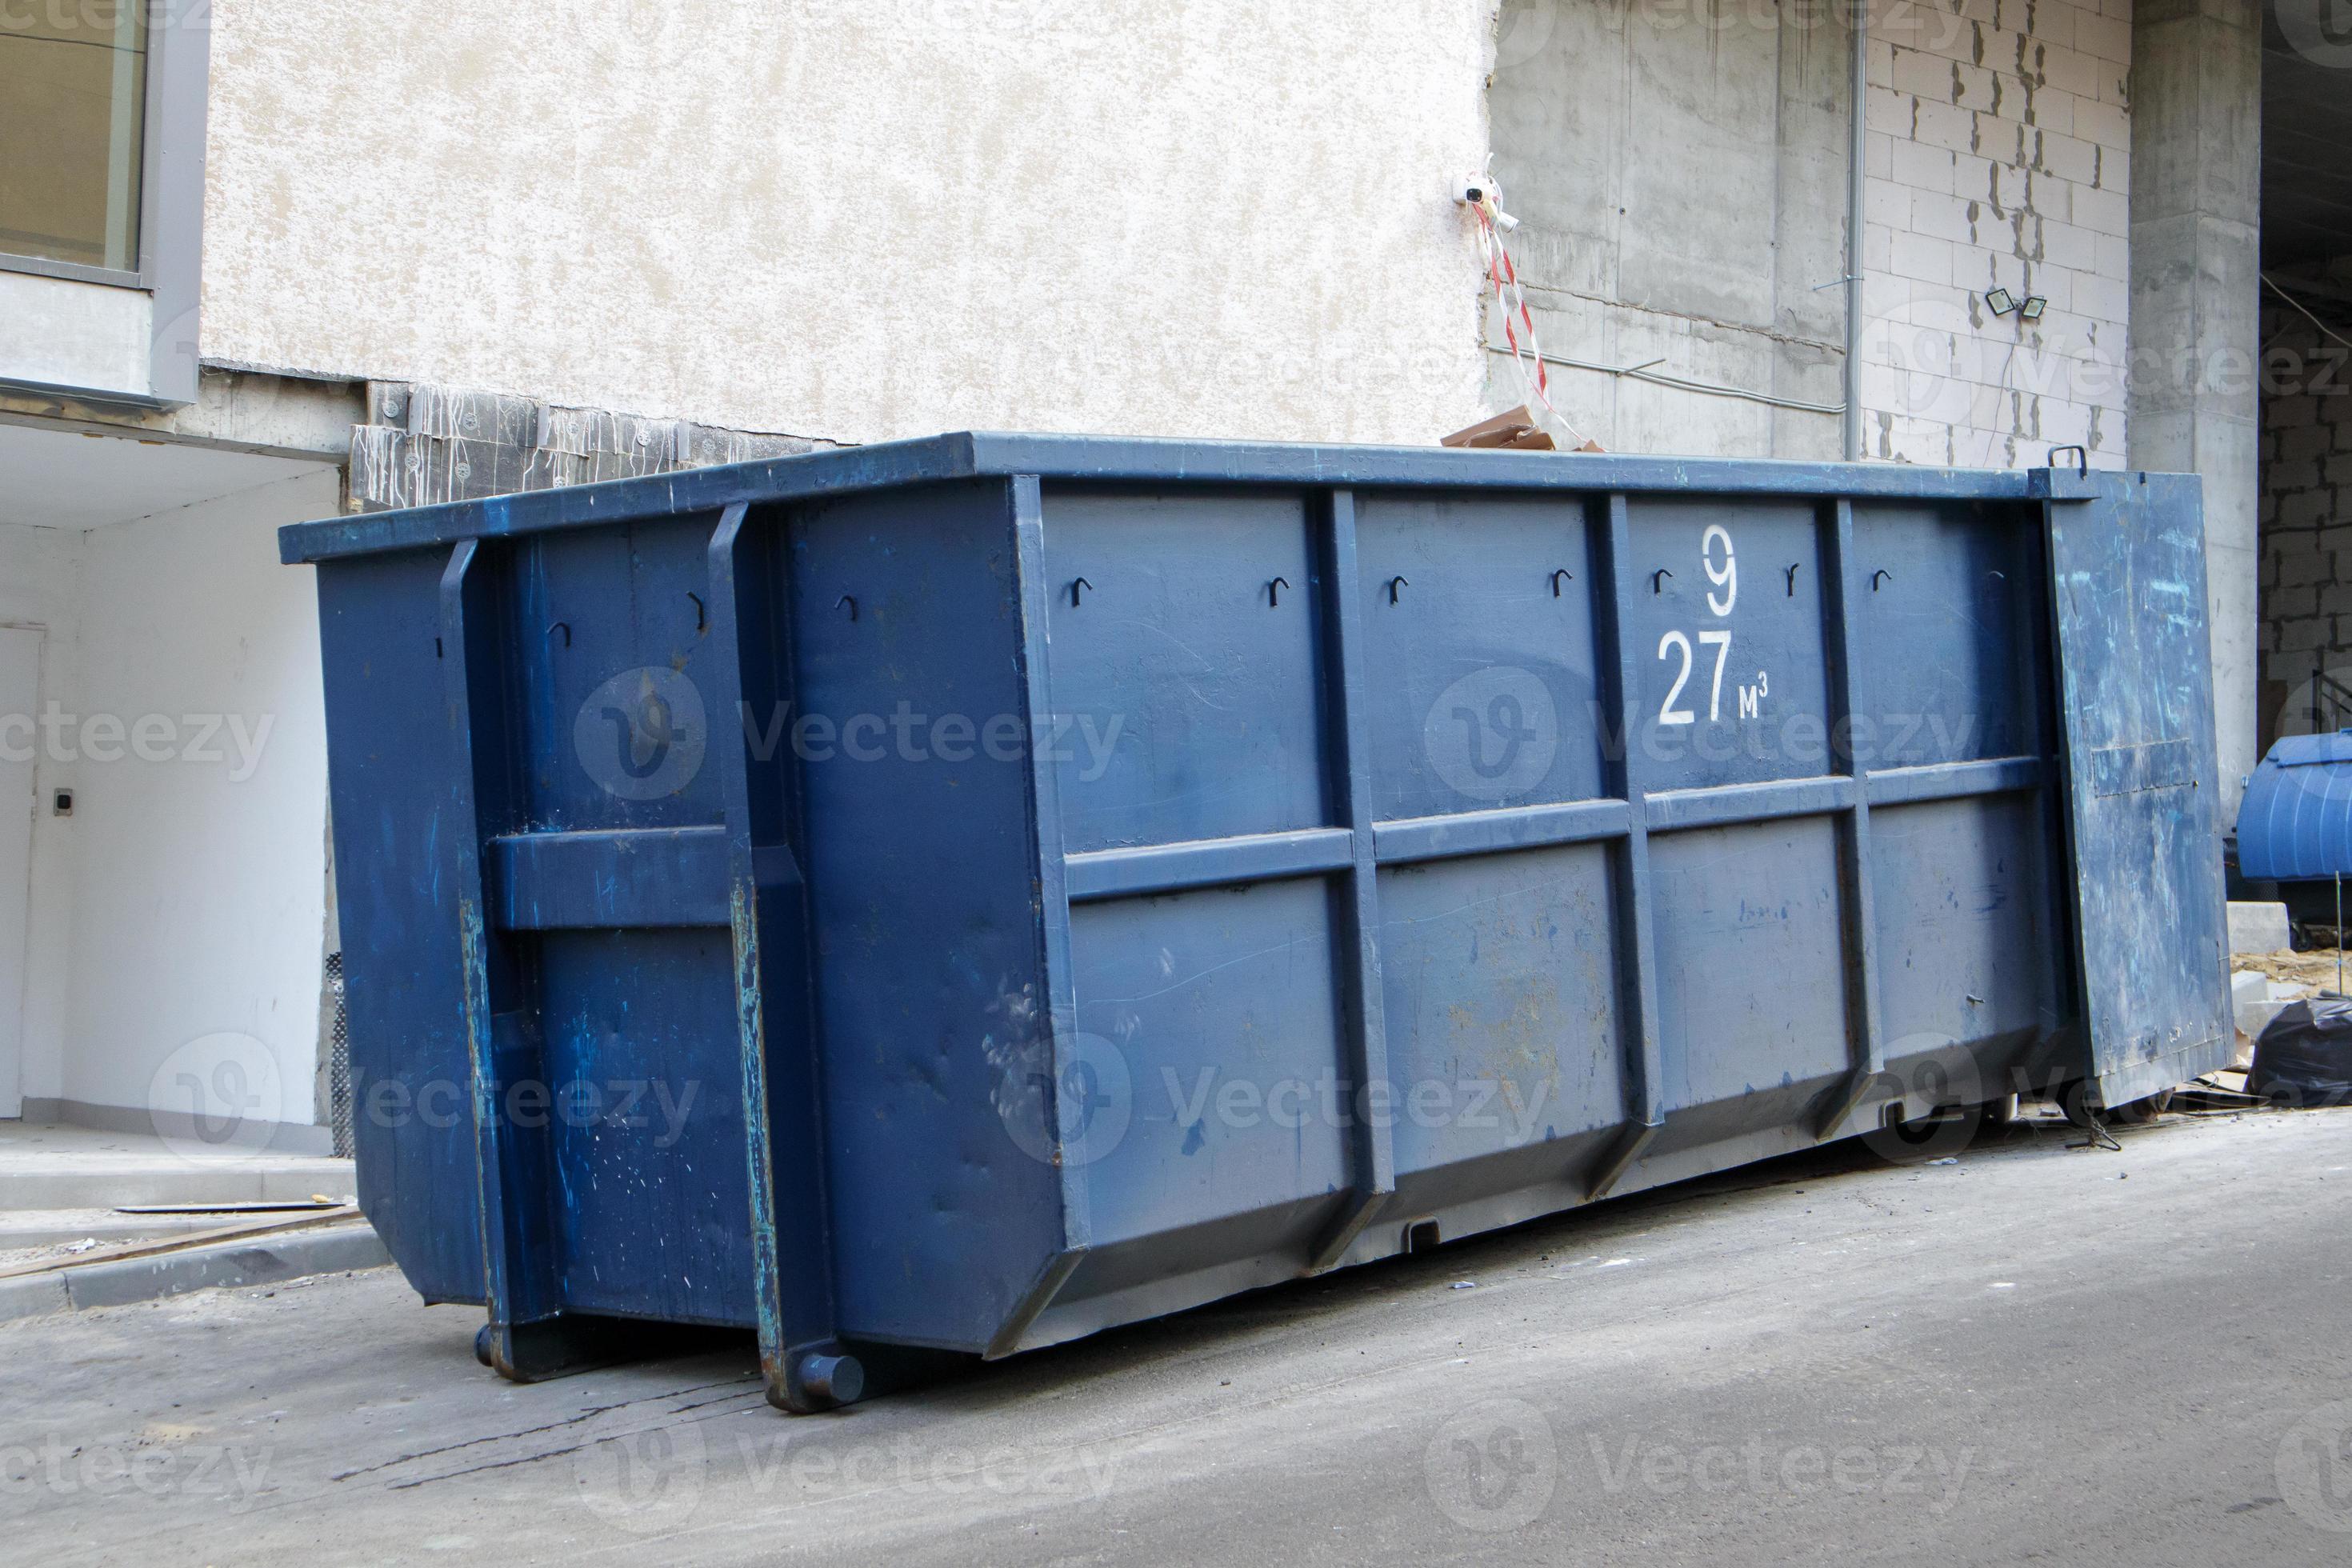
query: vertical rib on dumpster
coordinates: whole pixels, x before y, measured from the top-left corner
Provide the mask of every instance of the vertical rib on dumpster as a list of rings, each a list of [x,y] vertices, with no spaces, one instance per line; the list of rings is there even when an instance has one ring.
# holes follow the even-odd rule
[[[1628,1125],[1624,1133],[1602,1153],[1584,1181],[1588,1200],[1606,1196],[1658,1131],[1664,1121],[1660,1028],[1653,885],[1649,868],[1644,769],[1633,707],[1635,652],[1625,619],[1635,588],[1627,496],[1613,492],[1606,501],[1606,545],[1611,591],[1601,596],[1602,634],[1612,653],[1610,687],[1601,722],[1616,724],[1615,787],[1629,805],[1626,836],[1620,848],[1623,869],[1617,917],[1629,940],[1622,942]]]
[[[562,1321],[548,1229],[545,1133],[532,1134],[501,1112],[509,1086],[538,1078],[536,1027],[514,958],[486,920],[485,844],[510,827],[517,792],[506,703],[508,641],[494,584],[499,565],[487,562],[478,540],[456,544],[441,584],[442,634],[447,649],[446,689],[450,729],[452,805],[445,855],[459,926],[466,1037],[469,1059],[488,1321],[478,1348],[487,1363],[518,1382],[555,1375],[609,1359],[596,1325]]]
[[[1335,605],[1329,623],[1334,647],[1339,737],[1337,795],[1351,835],[1352,865],[1346,880],[1348,949],[1340,965],[1349,1026],[1347,1070],[1365,1105],[1370,1086],[1389,1083],[1381,952],[1372,746],[1368,718],[1367,658],[1358,551],[1356,497],[1343,489],[1329,497],[1327,581]],[[1359,1113],[1349,1120],[1355,1184],[1347,1205],[1309,1257],[1310,1269],[1333,1267],[1396,1191],[1392,1138],[1389,1119]]]
[[[748,507],[739,502],[725,509],[709,544],[710,600],[719,645],[714,742],[722,774],[729,857],[729,898],[749,1170],[755,1308],[767,1397],[777,1407],[803,1414],[854,1401],[863,1390],[863,1369],[838,1346],[821,1083],[809,1010],[803,885],[792,847],[788,750],[752,755],[747,715],[782,712],[784,637],[774,617],[783,600],[774,531],[745,529]]]
[[[1045,575],[1042,483],[1036,476],[1015,476],[1007,488],[1020,610],[1018,660],[1027,721],[1030,816],[1034,826],[1034,878],[1032,909],[1044,977],[1051,1066],[1044,1094],[1042,1126],[1055,1141],[1053,1157],[1059,1181],[1063,1249],[1046,1258],[983,1352],[991,1360],[1011,1354],[1081,1263],[1092,1241],[1086,1162],[1066,1159],[1062,1135],[1071,1127],[1061,1099],[1076,1074],[1076,1007],[1058,768],[1039,737],[1054,709],[1048,682],[1047,600],[1052,591]]]
[[[1884,1068],[1885,1058],[1875,948],[1868,788],[1861,786],[1866,773],[1853,734],[1857,686],[1854,666],[1857,588],[1861,569],[1855,558],[1853,504],[1843,498],[1833,504],[1832,567],[1825,574],[1833,605],[1825,625],[1831,656],[1832,735],[1845,734],[1843,745],[1832,744],[1830,766],[1848,773],[1858,782],[1841,837],[1846,952],[1847,1016],[1854,1065],[1847,1079],[1828,1096],[1815,1127],[1818,1136],[1829,1137],[1853,1114]]]

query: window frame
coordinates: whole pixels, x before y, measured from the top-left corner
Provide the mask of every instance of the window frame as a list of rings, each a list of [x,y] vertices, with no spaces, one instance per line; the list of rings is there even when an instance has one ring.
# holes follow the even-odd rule
[[[142,131],[139,265],[135,270],[93,267],[0,250],[0,271],[148,292],[152,295],[152,400],[160,403],[192,403],[196,390],[196,311],[199,294],[211,0],[147,0],[148,28]]]

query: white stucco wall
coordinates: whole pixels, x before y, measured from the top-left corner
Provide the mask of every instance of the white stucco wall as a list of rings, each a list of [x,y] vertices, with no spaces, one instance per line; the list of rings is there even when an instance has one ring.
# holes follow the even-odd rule
[[[77,787],[73,767],[37,753],[24,993],[21,999],[0,997],[0,1005],[21,1005],[21,1093],[27,1098],[58,1099],[68,1036],[69,936],[74,901],[77,841],[73,820],[55,818],[45,807],[50,790]],[[83,531],[29,524],[17,517],[0,512],[0,625],[39,628],[43,634],[39,699],[70,703],[79,688],[77,608],[80,595]],[[17,801],[0,804],[9,809],[22,808]]]
[[[1447,186],[1486,155],[1485,80],[1494,57],[1495,1],[910,0],[689,0],[624,5],[592,0],[391,8],[364,0],[218,0],[213,41],[203,349],[207,360],[343,376],[415,380],[827,439],[865,441],[977,426],[1124,433],[1425,442],[1482,414],[1475,240]]]
[[[65,988],[67,1051],[51,1094],[85,1104],[144,1107],[152,1078],[175,1049],[203,1037],[235,1031],[259,1041],[278,1066],[278,1121],[311,1124],[325,921],[325,753],[313,575],[276,563],[275,527],[337,510],[340,477],[328,469],[79,536],[78,689],[65,699],[69,711],[119,718],[122,737],[79,735],[71,773],[78,797],[71,829],[76,863]],[[141,756],[136,724],[159,718]],[[206,739],[203,725],[215,715],[225,722]]]

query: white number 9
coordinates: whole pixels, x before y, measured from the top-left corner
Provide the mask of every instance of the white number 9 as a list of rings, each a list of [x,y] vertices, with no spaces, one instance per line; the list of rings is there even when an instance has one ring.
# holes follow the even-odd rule
[[[1735,604],[1738,591],[1738,574],[1733,542],[1727,530],[1719,524],[1708,524],[1702,536],[1702,560],[1707,579],[1722,591],[1720,597],[1713,591],[1707,595],[1709,611],[1717,617],[1728,616]],[[1714,549],[1719,541],[1721,547],[1721,556],[1719,562]]]

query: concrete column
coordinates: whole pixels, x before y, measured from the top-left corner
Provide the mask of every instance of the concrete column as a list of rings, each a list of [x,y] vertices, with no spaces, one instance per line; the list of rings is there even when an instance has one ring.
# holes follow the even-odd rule
[[[2199,472],[2203,476],[2216,712],[2225,822],[2233,821],[2243,780],[2257,760],[2258,379],[2261,0],[2141,0],[2134,25],[2130,203],[2131,363],[2128,455],[2134,468]]]

